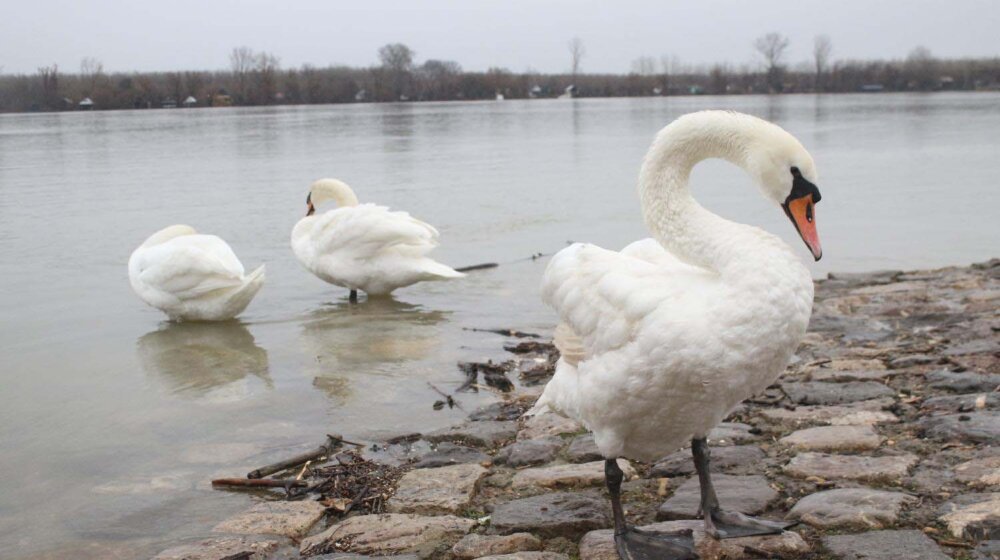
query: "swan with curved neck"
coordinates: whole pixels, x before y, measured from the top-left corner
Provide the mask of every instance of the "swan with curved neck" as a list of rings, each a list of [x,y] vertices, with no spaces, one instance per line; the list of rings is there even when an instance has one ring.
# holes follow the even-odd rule
[[[815,205],[820,199],[815,166],[810,155],[795,138],[777,126],[757,118],[732,112],[708,111],[685,115],[664,128],[656,137],[644,161],[639,178],[639,193],[644,221],[654,237],[636,242],[618,252],[578,243],[559,252],[547,267],[542,284],[543,299],[558,311],[561,321],[554,340],[562,352],[555,374],[531,414],[553,411],[579,420],[591,430],[604,457],[615,522],[616,545],[622,558],[692,558],[690,537],[638,532],[626,526],[620,502],[621,473],[617,458],[654,461],[690,442],[702,489],[702,510],[707,532],[722,538],[780,532],[785,526],[721,510],[708,473],[707,433],[742,401],[775,382],[806,331],[811,312],[814,285],[807,269],[784,241],[758,228],[726,220],[700,206],[687,189],[693,166],[708,158],[722,158],[746,170],[763,194],[790,218],[815,260],[822,256],[815,220]]]
[[[438,231],[428,224],[414,218],[405,212],[391,211],[386,207],[360,203],[352,189],[345,183],[336,179],[321,179],[311,184],[306,201],[306,216],[297,223],[292,231],[291,246],[301,264],[320,279],[350,290],[349,300],[356,303],[358,289],[372,296],[386,296],[396,289],[420,282],[458,278],[464,275],[425,256],[438,245]],[[335,202],[338,207],[317,215],[316,208],[327,201]]]

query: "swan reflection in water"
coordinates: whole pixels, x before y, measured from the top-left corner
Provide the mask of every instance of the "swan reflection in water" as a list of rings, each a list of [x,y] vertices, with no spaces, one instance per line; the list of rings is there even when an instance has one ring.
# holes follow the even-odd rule
[[[395,377],[407,372],[401,365],[423,360],[435,354],[441,343],[441,334],[436,325],[446,320],[449,312],[433,310],[387,298],[372,298],[357,305],[345,302],[329,305],[308,315],[302,326],[302,343],[308,358],[306,370],[313,378],[313,385],[338,402],[344,402],[357,387],[351,387],[358,384],[378,383],[378,378]]]
[[[201,397],[220,388],[229,394],[225,400],[232,400],[246,395],[250,389],[247,381],[256,377],[268,387],[272,386],[268,368],[268,356],[266,350],[256,345],[253,335],[238,321],[205,323],[167,323],[162,327],[139,338],[137,342],[137,353],[139,360],[147,374],[157,377],[163,381],[177,394]]]

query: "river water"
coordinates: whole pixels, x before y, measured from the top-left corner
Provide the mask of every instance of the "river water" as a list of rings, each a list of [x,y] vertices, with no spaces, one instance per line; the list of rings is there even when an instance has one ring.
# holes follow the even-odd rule
[[[459,409],[435,411],[429,381],[448,391],[461,383],[456,361],[503,357],[501,336],[467,329],[508,327],[548,334],[554,316],[538,302],[538,283],[546,261],[527,258],[584,240],[617,249],[644,235],[634,188],[639,164],[656,130],[683,113],[711,107],[745,111],[778,122],[801,140],[817,161],[823,200],[816,211],[825,254],[814,273],[966,264],[999,255],[1000,94],[766,96],[367,105],[0,115],[0,489],[0,555],[7,558],[140,558],[205,530],[250,502],[245,495],[210,490],[208,479],[239,474],[317,443],[330,431],[357,438],[437,428],[462,420]],[[303,214],[307,184],[325,175],[345,179],[364,200],[406,210],[440,228],[442,243],[435,257],[456,266],[492,261],[502,265],[456,282],[421,285],[398,291],[394,300],[347,305],[345,291],[320,282],[298,266],[287,244],[292,226]],[[130,252],[153,231],[177,222],[226,238],[248,269],[267,263],[267,284],[237,323],[172,325],[130,293],[125,266]],[[705,162],[691,176],[695,194],[705,206],[729,218],[758,225],[785,237],[806,260],[809,256],[782,213],[761,199],[742,172],[722,162]],[[469,410],[493,398],[485,394],[460,397]]]

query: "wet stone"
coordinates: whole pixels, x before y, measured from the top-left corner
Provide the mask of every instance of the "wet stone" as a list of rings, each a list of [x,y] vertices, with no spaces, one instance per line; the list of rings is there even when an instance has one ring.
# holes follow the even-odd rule
[[[766,478],[758,475],[741,476],[714,474],[712,480],[722,509],[752,515],[763,511],[768,505],[779,497],[778,492],[771,488]],[[658,508],[657,518],[662,520],[689,519],[697,515],[700,503],[700,484],[695,476],[683,483],[667,501]]]
[[[973,460],[957,465],[953,469],[957,480],[966,484],[983,486],[996,485],[1000,485],[1000,456],[993,456]]]
[[[771,422],[787,424],[794,426],[804,424],[855,425],[871,425],[885,423],[894,423],[900,421],[896,415],[882,409],[891,405],[893,401],[887,398],[882,398],[851,403],[843,405],[823,406],[799,406],[792,410],[781,408],[771,408],[759,410],[760,416]]]
[[[574,539],[578,538],[588,531],[611,525],[610,510],[607,500],[595,493],[583,492],[553,492],[496,505],[491,516],[491,528],[502,534],[521,532],[531,532],[544,538],[563,537]]]
[[[808,381],[817,382],[841,382],[864,381],[881,381],[895,374],[895,372],[883,369],[855,370],[842,370],[823,368],[817,368],[807,372]]]
[[[876,449],[882,442],[883,438],[877,434],[871,426],[823,426],[799,430],[780,439],[780,443],[802,450],[817,451],[859,451]]]
[[[959,373],[942,370],[925,375],[929,388],[945,390],[958,393],[989,393],[995,391],[1000,385],[1000,374],[983,374],[972,372],[963,372]]]
[[[397,490],[388,503],[388,510],[393,513],[419,513],[423,514],[456,513],[468,507],[480,480],[488,470],[477,464],[461,464],[430,469],[419,469],[408,472],[399,480]]]
[[[973,552],[972,560],[1000,560],[1000,540],[989,540],[978,544]]]
[[[326,508],[320,502],[303,500],[304,501],[277,501],[261,502],[256,504],[247,510],[220,523],[213,528],[213,532],[245,534],[271,534],[297,538],[307,533],[310,528],[323,516]]]
[[[795,457],[783,468],[787,474],[805,479],[812,476],[828,479],[870,480],[894,481],[904,476],[919,460],[917,456],[910,454],[876,457],[849,455],[835,455],[812,452],[802,452]]]
[[[991,494],[969,495],[961,496],[947,503],[942,506],[939,521],[945,525],[955,538],[979,540],[1000,539],[1000,492]]]
[[[809,551],[809,546],[796,532],[786,531],[779,534],[718,540],[705,534],[702,520],[679,520],[662,522],[640,527],[639,530],[668,533],[690,533],[694,543],[694,548],[702,560],[741,560],[745,558],[758,558],[762,556],[778,558],[793,557],[798,558]],[[579,555],[580,560],[620,560],[614,545],[613,529],[602,529],[589,532],[580,540]]]
[[[605,464],[603,460],[589,463],[577,464],[572,463],[525,469],[516,472],[512,481],[512,488],[519,489],[535,487],[548,488],[598,486],[605,483]],[[624,474],[625,480],[629,480],[636,476],[636,471],[627,460],[619,460],[618,463]]]
[[[480,557],[479,560],[570,560],[569,556],[561,553],[546,551],[528,551],[524,552],[517,552],[509,554],[495,555]]]
[[[889,367],[893,369],[903,369],[918,366],[930,364],[937,362],[938,358],[934,356],[926,354],[911,354],[892,359],[889,363]]]
[[[974,443],[995,443],[1000,435],[1000,413],[992,411],[982,411],[965,414],[955,414],[939,416],[931,416],[921,419],[918,424],[926,437],[946,439],[959,439]]]
[[[756,446],[748,445],[711,448],[710,472],[725,471],[734,468],[753,465],[766,457],[765,452]],[[656,463],[650,470],[649,477],[654,478],[692,475],[696,472],[690,449],[683,449],[665,457]]]
[[[818,528],[838,528],[879,529],[895,523],[903,506],[917,502],[917,498],[903,493],[883,491],[867,488],[846,488],[818,492],[802,498],[789,512],[787,519],[798,520]]]
[[[368,559],[376,560],[380,559],[387,560],[419,560],[419,556],[408,554],[404,555],[382,556],[372,556],[349,553],[333,553],[310,557],[314,560],[370,560]]]
[[[505,441],[513,439],[517,432],[517,423],[512,421],[476,421],[453,427],[435,431],[424,436],[426,440],[435,443],[443,442],[462,443],[483,448],[494,448]]]
[[[871,381],[859,381],[842,383],[812,382],[782,383],[781,387],[793,403],[807,405],[826,405],[841,404],[894,396],[894,390],[880,383]]]
[[[470,533],[462,538],[452,549],[452,553],[459,559],[475,559],[490,555],[506,554],[524,551],[537,551],[542,549],[542,541],[530,533],[516,533],[509,535],[485,535]]]
[[[707,438],[709,443],[715,446],[731,445],[735,445],[752,441],[760,438],[752,432],[752,426],[743,423],[727,422],[723,422],[709,432]]]
[[[478,409],[469,415],[469,420],[476,421],[492,420],[495,421],[508,421],[517,420],[523,413],[525,408],[516,402],[497,402]]]
[[[547,436],[542,438],[517,441],[503,448],[495,455],[494,460],[497,464],[505,464],[512,467],[518,467],[542,464],[552,461],[564,444],[562,438],[555,436]]]
[[[443,442],[437,445],[435,449],[422,456],[419,461],[413,464],[413,468],[433,468],[452,465],[468,463],[483,463],[491,460],[489,456],[479,450],[472,448],[458,445],[448,442]]]
[[[475,521],[449,515],[429,517],[407,514],[379,514],[350,517],[330,527],[325,532],[303,539],[299,552],[304,556],[312,556],[333,550],[337,543],[346,544],[349,552],[364,554],[376,554],[393,555],[446,544],[451,547],[475,525]]]
[[[946,412],[950,413],[965,412],[971,412],[984,409],[995,409],[1000,408],[1000,393],[970,393],[972,394],[941,396],[928,398],[921,404],[921,408],[926,411],[933,412]]]
[[[543,413],[529,418],[525,421],[523,429],[517,433],[517,440],[536,439],[548,436],[557,436],[563,434],[573,434],[583,430],[582,425],[574,420],[552,413]]]
[[[566,452],[566,456],[569,461],[576,463],[596,461],[604,458],[597,447],[592,433],[580,435],[574,438],[570,444]]]
[[[873,531],[865,533],[827,536],[822,539],[823,546],[841,560],[950,560],[949,556],[945,555],[934,541],[918,530],[901,530],[897,531]]]
[[[221,536],[201,540],[193,543],[177,546],[161,552],[155,556],[152,560],[229,560],[233,558],[239,558],[249,560],[263,560],[269,557],[271,553],[279,547],[279,541],[255,537],[229,536]]]

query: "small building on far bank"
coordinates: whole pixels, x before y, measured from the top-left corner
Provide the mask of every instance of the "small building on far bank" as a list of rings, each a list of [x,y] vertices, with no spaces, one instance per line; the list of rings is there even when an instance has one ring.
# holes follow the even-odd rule
[[[86,97],[78,103],[79,110],[92,110],[94,105],[93,101],[88,97]]]
[[[197,100],[196,98],[192,96],[188,96],[183,102],[183,107],[188,108],[194,107],[197,106]]]

